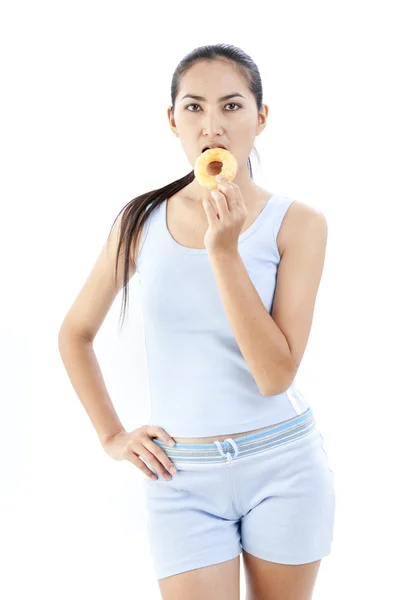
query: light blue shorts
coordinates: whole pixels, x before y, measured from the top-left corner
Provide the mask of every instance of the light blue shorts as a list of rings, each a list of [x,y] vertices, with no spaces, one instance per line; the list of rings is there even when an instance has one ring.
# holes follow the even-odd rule
[[[143,483],[147,516],[147,528],[153,565],[157,579],[229,560],[241,554],[242,548],[259,558],[283,564],[301,564],[318,560],[330,554],[333,535],[335,508],[334,474],[330,469],[321,434],[309,406],[307,412],[260,432],[206,444],[176,444],[173,448],[156,438],[152,439],[168,454],[178,471],[168,482],[146,461],[147,466],[160,477],[156,480],[145,477]]]

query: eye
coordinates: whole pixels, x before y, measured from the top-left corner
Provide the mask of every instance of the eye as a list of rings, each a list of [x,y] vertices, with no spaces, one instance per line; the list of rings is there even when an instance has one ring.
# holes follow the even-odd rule
[[[190,108],[188,107],[195,106],[200,106],[197,104],[190,104],[185,107],[186,110]],[[194,111],[190,110],[189,112],[197,112],[199,111]]]
[[[239,109],[243,107],[240,104],[236,103],[232,102],[234,103],[229,103],[226,105],[224,106],[231,106],[233,105],[238,107]],[[185,108],[186,110],[193,106],[200,106],[200,105],[196,103],[194,103],[187,105]],[[196,110],[195,110],[191,110],[188,112],[200,112]],[[238,110],[228,110],[228,112],[235,112]]]
[[[229,103],[225,106],[233,105],[238,107],[241,108],[241,105],[237,103]],[[230,112],[236,112],[234,111],[227,111]]]

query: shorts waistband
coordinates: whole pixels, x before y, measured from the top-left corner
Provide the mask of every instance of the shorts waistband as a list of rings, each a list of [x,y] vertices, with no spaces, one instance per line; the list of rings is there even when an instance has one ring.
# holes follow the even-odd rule
[[[317,429],[317,424],[310,406],[305,412],[289,420],[261,432],[249,434],[235,438],[227,438],[221,443],[218,439],[212,443],[200,444],[190,444],[176,443],[173,448],[158,439],[153,439],[175,463],[181,462],[197,464],[225,463],[227,458],[229,463],[234,459],[252,455],[293,441],[308,434]]]

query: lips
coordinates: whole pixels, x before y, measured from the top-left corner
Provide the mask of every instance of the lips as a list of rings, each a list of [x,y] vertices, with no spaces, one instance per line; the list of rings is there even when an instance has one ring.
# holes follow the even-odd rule
[[[227,149],[224,145],[220,144],[210,144],[205,146],[202,151],[203,152],[208,149],[218,148]]]

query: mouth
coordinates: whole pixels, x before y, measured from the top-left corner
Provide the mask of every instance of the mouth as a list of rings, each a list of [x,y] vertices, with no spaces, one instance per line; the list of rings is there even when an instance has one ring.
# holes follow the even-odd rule
[[[209,149],[217,148],[228,149],[224,146],[222,145],[218,145],[216,146],[205,146],[202,151],[202,153]]]

